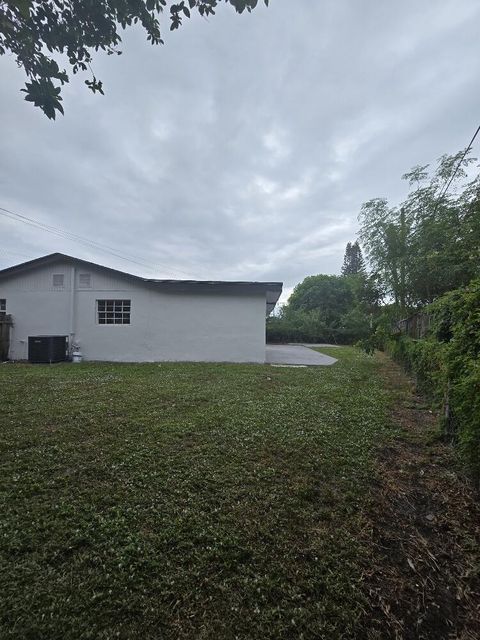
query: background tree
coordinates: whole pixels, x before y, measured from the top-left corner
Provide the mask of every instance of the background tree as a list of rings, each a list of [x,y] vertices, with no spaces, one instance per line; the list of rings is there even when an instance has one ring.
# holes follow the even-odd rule
[[[480,222],[478,216],[480,205],[480,176],[468,181],[467,167],[476,160],[464,156],[463,151],[456,154],[442,156],[435,171],[430,175],[427,166],[417,166],[402,177],[408,181],[411,188],[406,200],[398,207],[390,207],[385,199],[377,198],[364,203],[360,214],[361,228],[360,235],[375,276],[385,287],[388,295],[392,296],[399,313],[404,313],[406,308],[424,306],[446,292],[466,284],[473,278],[478,276],[480,267]],[[454,176],[449,193],[444,193],[444,185]]]
[[[366,306],[357,295],[365,290],[358,283],[367,279],[361,274],[354,274],[349,276],[321,275],[308,276],[296,287],[288,302],[277,317],[270,319],[267,323],[267,336],[269,340],[280,342],[329,342],[352,343],[359,339],[367,337],[370,331],[370,313],[366,311]]]
[[[417,306],[427,304],[446,292],[466,284],[478,274],[480,238],[474,212],[478,197],[479,179],[468,182],[467,166],[474,162],[474,158],[465,158],[459,167],[458,162],[463,152],[454,155],[441,157],[437,168],[431,177],[426,177],[416,190],[410,192],[403,206],[408,209],[413,220],[413,231],[409,258],[410,264],[410,282],[411,296]],[[456,167],[458,167],[449,194],[442,193],[443,185],[451,176]],[[405,174],[407,178],[412,174]]]
[[[365,264],[360,246],[357,240],[353,243],[348,242],[346,246],[341,272],[344,276],[348,275],[365,274],[366,271]]]
[[[176,3],[166,0],[0,0],[0,55],[9,54],[13,55],[19,67],[23,69],[29,81],[22,90],[26,93],[25,99],[41,109],[49,118],[54,119],[57,111],[63,114],[61,87],[70,80],[66,69],[62,69],[55,58],[62,56],[73,74],[83,71],[91,71],[91,77],[84,82],[94,92],[104,93],[102,82],[96,78],[91,69],[93,51],[103,50],[109,55],[122,53],[118,48],[122,40],[118,31],[139,23],[146,33],[147,38],[153,45],[162,44],[159,16],[168,10],[171,30],[177,29],[182,23],[183,18],[189,18],[193,10],[206,17],[214,14],[217,7],[223,1],[233,6],[237,12],[250,11],[257,6],[259,0],[182,0]],[[270,0],[263,0],[267,6]]]
[[[299,284],[295,288],[289,299],[287,309],[294,311],[317,311],[320,317],[325,324],[330,325],[339,321],[340,317],[352,307],[354,301],[352,289],[349,282],[344,278],[340,276],[322,274],[307,277]]]
[[[469,166],[475,161],[462,153],[441,157],[435,170],[430,171],[428,166],[417,166],[403,176],[411,186],[407,197],[399,206],[391,207],[385,199],[377,198],[364,203],[360,215],[361,226],[360,237],[369,259],[370,273],[366,270],[358,242],[347,243],[341,276],[323,275],[309,276],[296,286],[281,316],[268,322],[267,337],[279,341],[316,342],[327,341],[349,343],[361,341],[373,348],[377,341],[373,336],[390,336],[392,323],[413,309],[424,306],[448,292],[459,288],[480,277],[480,175],[472,178]],[[448,183],[451,188],[446,194],[444,185]]]
[[[380,198],[367,201],[363,206],[359,217],[362,225],[360,235],[363,244],[367,251],[367,255],[375,276],[385,286],[387,293],[393,297],[396,306],[403,310],[407,306],[408,246],[411,235],[411,222],[407,217],[404,209],[389,208],[387,200]]]

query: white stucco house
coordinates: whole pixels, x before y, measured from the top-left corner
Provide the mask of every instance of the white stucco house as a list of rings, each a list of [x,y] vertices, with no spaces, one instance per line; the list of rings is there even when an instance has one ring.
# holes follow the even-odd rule
[[[60,358],[62,350],[70,354],[77,344],[85,360],[132,362],[167,361],[265,362],[265,317],[273,310],[282,290],[281,282],[239,282],[147,279],[59,253],[54,253],[0,271],[0,305],[3,316],[11,319],[8,356],[12,360],[48,361]]]

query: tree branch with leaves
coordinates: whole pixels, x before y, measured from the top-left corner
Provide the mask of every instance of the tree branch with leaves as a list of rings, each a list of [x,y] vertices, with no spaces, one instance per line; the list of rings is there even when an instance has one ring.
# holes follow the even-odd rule
[[[41,109],[49,119],[55,119],[57,112],[64,114],[61,94],[63,85],[69,81],[69,73],[90,72],[91,76],[84,82],[91,91],[103,94],[103,84],[93,73],[91,67],[94,53],[101,50],[110,55],[120,55],[121,36],[119,32],[137,24],[141,25],[152,45],[164,44],[161,34],[160,17],[167,12],[169,16],[170,30],[178,29],[185,18],[190,18],[193,10],[205,17],[215,14],[218,5],[224,2],[231,5],[239,13],[252,11],[258,4],[258,0],[182,0],[176,3],[162,0],[0,0],[0,55],[11,54],[15,57],[18,66],[24,70],[28,80],[21,91],[25,92],[25,99]],[[62,56],[66,58],[65,63],[69,70],[62,68],[56,60]],[[263,0],[266,6],[270,0]]]

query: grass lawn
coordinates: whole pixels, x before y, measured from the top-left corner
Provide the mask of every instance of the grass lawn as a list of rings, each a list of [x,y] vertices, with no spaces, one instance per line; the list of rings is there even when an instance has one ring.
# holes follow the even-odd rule
[[[363,525],[362,510],[371,476],[374,450],[394,430],[386,420],[388,395],[379,376],[379,362],[351,348],[326,351],[340,359],[333,367],[289,368],[221,364],[71,365],[4,365],[0,367],[0,637],[26,639],[238,639],[329,638],[360,637],[359,624],[367,603],[362,588],[362,560],[367,552],[359,532]]]

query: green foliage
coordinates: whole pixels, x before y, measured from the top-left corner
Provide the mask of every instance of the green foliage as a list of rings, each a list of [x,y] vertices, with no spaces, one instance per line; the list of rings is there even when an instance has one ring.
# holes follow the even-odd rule
[[[390,207],[385,199],[374,199],[364,204],[360,215],[361,227],[360,236],[374,274],[394,303],[375,318],[375,333],[361,343],[366,350],[384,347],[415,376],[419,387],[431,396],[442,412],[445,433],[456,438],[464,459],[476,477],[480,480],[480,279],[480,175],[468,182],[467,168],[476,160],[461,153],[442,156],[435,171],[430,173],[428,166],[417,166],[402,177],[410,184],[410,191],[405,201],[397,207]],[[426,305],[431,317],[431,329],[425,339],[416,340],[403,336],[391,337],[393,322],[409,314],[409,310]],[[450,192],[444,194],[444,185],[455,173]]]
[[[289,299],[288,304],[288,308],[294,311],[308,311],[317,310],[321,318],[326,324],[330,324],[339,320],[341,316],[351,308],[354,299],[352,288],[348,280],[341,276],[319,274],[305,278],[302,283],[297,285]]]
[[[431,396],[442,411],[445,433],[457,438],[463,458],[477,480],[480,481],[480,279],[471,282],[469,286],[451,292],[440,298],[428,308],[433,317],[429,334],[425,339],[415,340],[402,336],[391,339],[387,346],[392,356],[403,364],[408,370],[414,374],[420,387]]]
[[[355,638],[367,615],[364,572],[370,554],[376,554],[363,530],[376,448],[392,432],[386,417],[387,396],[378,372],[379,363],[345,347],[334,354],[339,360],[334,366],[291,369],[262,366],[176,363],[131,365],[85,363],[77,365],[5,365],[0,368],[1,405],[0,418],[0,633],[2,640],[92,639],[151,640],[338,638]]]
[[[357,339],[364,340],[371,334],[370,325],[371,321],[369,317],[361,306],[357,305],[342,316],[340,326],[340,335],[344,339],[340,341],[350,344],[354,343]]]
[[[443,345],[434,340],[417,340],[401,335],[394,338],[387,342],[387,349],[392,357],[403,365],[405,369],[415,377],[418,388],[432,397],[439,408],[443,405],[444,393],[446,386],[446,367],[444,363],[445,349]]]
[[[83,71],[91,71],[92,53],[101,49],[109,55],[122,53],[118,48],[121,42],[119,30],[140,24],[146,33],[148,41],[155,45],[162,44],[159,16],[169,9],[170,29],[175,30],[181,25],[184,18],[190,18],[191,10],[196,10],[202,16],[207,17],[214,14],[215,10],[222,0],[182,0],[175,4],[167,0],[104,0],[100,1],[70,0],[0,0],[0,55],[11,53],[30,81],[23,90],[27,95],[25,99],[42,109],[49,119],[55,119],[57,111],[63,114],[61,88],[69,79],[67,71],[58,66],[54,56],[63,55],[74,74]],[[250,11],[257,6],[259,0],[223,0],[235,8],[237,12]],[[84,81],[91,91],[103,94],[102,82],[96,79],[92,72],[92,78]],[[267,6],[269,0],[263,0]]]
[[[277,316],[267,319],[267,341],[272,342],[328,342],[344,344],[352,344],[359,340],[364,340],[370,335],[374,315],[379,313],[381,294],[376,280],[360,272],[346,276],[326,275],[322,274],[308,277],[295,288],[287,304]]]
[[[391,207],[385,199],[377,198],[364,203],[360,215],[361,228],[360,237],[372,268],[401,312],[430,303],[438,297],[451,290],[465,285],[480,274],[480,175],[466,184],[467,175],[466,170],[475,160],[466,156],[456,174],[451,191],[447,195],[442,192],[445,182],[457,167],[463,152],[440,158],[438,166],[430,176],[427,166],[417,166],[403,176],[411,188],[406,200],[397,207]]]
[[[357,347],[363,351],[370,356],[374,355],[375,351],[377,348],[376,342],[374,334],[370,333],[368,336],[357,341],[355,345]]]
[[[268,318],[266,328],[267,342],[277,343],[300,342],[308,342],[312,343],[321,342],[336,342],[335,334],[329,326],[327,326],[317,311],[313,310],[307,311],[300,311],[289,310],[283,311],[278,315]]]
[[[366,313],[377,314],[383,309],[382,302],[385,296],[383,288],[377,276],[360,273],[352,275],[346,276],[353,293],[355,304],[360,304]]]
[[[480,479],[480,278],[471,282],[468,287],[449,293],[432,305],[435,322],[436,338],[448,340],[445,360],[449,385],[450,407],[451,418],[457,430],[461,449],[470,466],[474,471],[478,479]]]
[[[368,257],[375,274],[387,286],[387,292],[393,296],[396,305],[402,309],[406,309],[407,299],[407,269],[409,247],[408,242],[411,231],[411,220],[406,216],[404,208],[390,208],[386,200],[378,198],[363,204],[360,216],[362,226],[360,236],[367,250]]]
[[[362,274],[366,274],[365,265],[361,249],[357,240],[353,244],[348,242],[346,246],[342,268],[341,272],[343,276]]]
[[[370,332],[370,327],[374,296],[372,282],[367,276],[359,273],[350,276],[319,275],[309,276],[295,288],[287,304],[278,315],[267,320],[267,340],[271,342],[328,342],[346,344],[352,344],[358,340],[367,337]]]

